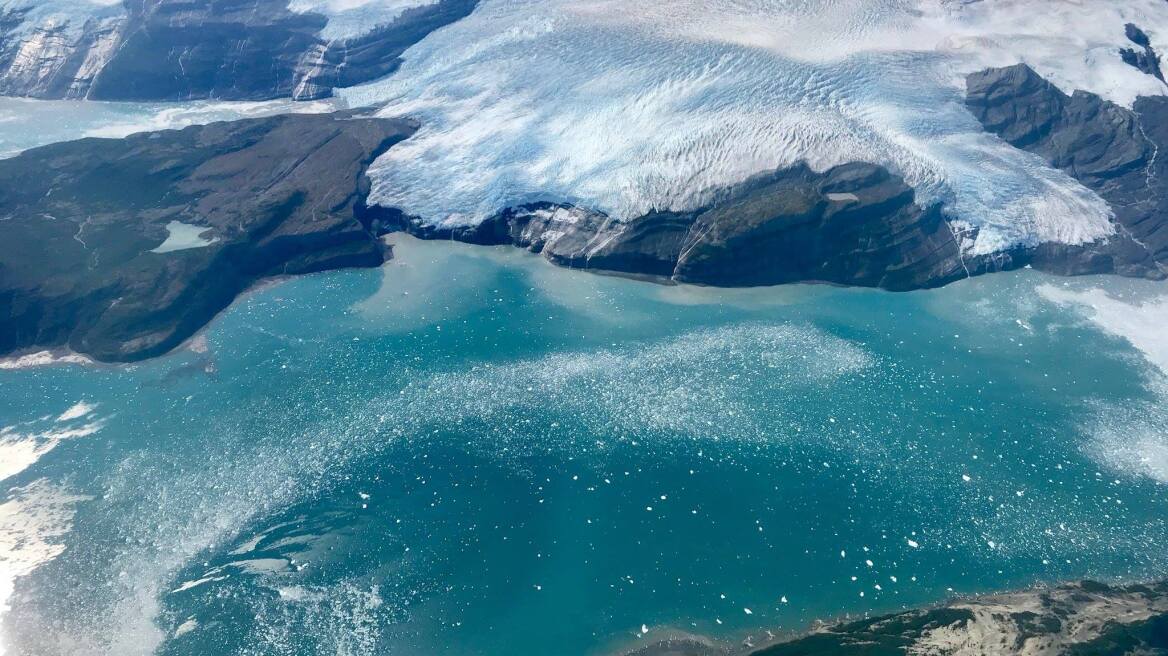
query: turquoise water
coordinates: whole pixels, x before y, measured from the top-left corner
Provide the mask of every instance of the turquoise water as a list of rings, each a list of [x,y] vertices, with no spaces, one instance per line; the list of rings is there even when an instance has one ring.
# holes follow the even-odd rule
[[[966,594],[1076,578],[1143,579],[1168,573],[1168,423],[1160,365],[1168,363],[1160,329],[1168,319],[1165,286],[1099,277],[1069,281],[1020,270],[906,295],[812,285],[738,291],[664,286],[558,269],[522,251],[397,239],[398,259],[379,270],[337,272],[283,281],[242,298],[187,350],[133,367],[62,365],[0,370],[0,478],[0,608],[6,605],[0,637],[7,654],[584,654],[609,652],[681,630],[730,640],[804,628],[815,619],[885,611]]]

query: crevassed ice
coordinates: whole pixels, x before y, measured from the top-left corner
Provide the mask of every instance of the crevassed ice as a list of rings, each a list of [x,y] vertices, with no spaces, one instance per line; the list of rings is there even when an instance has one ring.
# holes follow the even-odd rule
[[[1164,85],[1119,60],[1126,21],[1140,24],[1159,45],[1168,35],[1168,4],[1157,0],[1123,2],[895,0],[484,0],[471,16],[433,34],[407,52],[401,72],[389,79],[342,92],[351,103],[385,102],[384,115],[411,114],[424,122],[419,134],[384,155],[372,168],[374,202],[400,207],[431,222],[474,223],[504,206],[541,199],[570,201],[628,218],[655,208],[687,209],[703,204],[717,188],[802,160],[819,169],[857,159],[882,164],[904,175],[926,201],[945,201],[961,221],[982,228],[970,249],[981,253],[1043,241],[1082,243],[1110,235],[1109,210],[1102,200],[1066,175],[984,133],[963,105],[965,73],[1024,60],[1064,89],[1084,88],[1126,105],[1139,95],[1163,93]]]
[[[65,28],[71,31],[79,31],[87,20],[110,18],[124,16],[125,11],[121,6],[121,0],[0,0],[0,12],[17,11],[23,14],[23,20],[19,27],[24,31],[39,28]]]

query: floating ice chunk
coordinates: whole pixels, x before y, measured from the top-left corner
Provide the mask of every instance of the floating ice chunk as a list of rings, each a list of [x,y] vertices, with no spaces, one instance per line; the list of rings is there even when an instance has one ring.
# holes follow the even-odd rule
[[[205,584],[225,580],[230,577],[227,575],[221,575],[217,576],[213,575],[209,575],[201,578],[184,582],[177,587],[170,591],[171,594],[180,593]]]
[[[179,637],[192,631],[198,627],[198,621],[192,617],[185,621],[177,627],[174,633],[175,638]]]

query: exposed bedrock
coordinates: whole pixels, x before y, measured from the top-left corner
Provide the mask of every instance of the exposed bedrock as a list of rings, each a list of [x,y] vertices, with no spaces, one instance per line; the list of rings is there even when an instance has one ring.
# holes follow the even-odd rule
[[[1164,81],[1160,58],[1151,45],[1150,40],[1146,33],[1136,25],[1129,23],[1124,26],[1127,38],[1138,48],[1124,48],[1120,50],[1121,57],[1124,62],[1147,74]]]
[[[902,656],[906,654],[937,656],[993,655],[998,656],[1124,656],[1168,654],[1168,584],[1113,586],[1086,581],[1048,589],[985,596],[955,601],[939,607],[912,610],[866,619],[823,624],[807,635],[755,649],[753,645],[769,640],[766,631],[745,640],[741,646],[716,643],[695,637],[671,638],[627,652],[628,656]]]
[[[86,139],[33,149],[0,163],[0,353],[62,347],[105,361],[130,361],[165,353],[193,334],[249,286],[264,277],[354,266],[378,266],[386,257],[381,240],[353,214],[370,187],[364,171],[374,158],[416,129],[409,122],[338,115],[290,115],[139,134],[122,139]]]
[[[1023,64],[1005,68],[989,69],[967,77],[967,106],[985,128],[1016,147],[1034,153],[1071,176],[1103,198],[1113,210],[1116,235],[1104,243],[1076,246],[1045,244],[1033,253],[1034,266],[1062,274],[1112,272],[1130,276],[1164,278],[1168,273],[1168,161],[1168,97],[1139,97],[1130,110],[1083,91],[1067,95]]]
[[[1105,241],[1079,246],[1052,244],[976,256],[967,249],[973,241],[935,205],[922,206],[904,180],[876,164],[850,163],[819,172],[801,165],[761,175],[721,191],[707,206],[686,212],[656,211],[626,220],[578,206],[545,202],[504,209],[478,225],[431,224],[395,209],[368,205],[366,168],[380,153],[415,131],[412,123],[354,115],[282,116],[137,135],[120,140],[87,139],[37,148],[0,163],[0,353],[61,346],[104,360],[133,360],[164,353],[191,335],[248,286],[266,276],[381,264],[386,256],[378,236],[396,230],[481,244],[511,244],[537,252],[561,266],[673,281],[725,286],[766,285],[807,281],[907,290],[942,285],[961,278],[1029,264],[1059,274],[1103,273],[1162,278],[1168,274],[1168,196],[1161,144],[1168,142],[1168,98],[1140,98],[1130,110],[1080,91],[1068,96],[1024,66],[985,71],[968,77],[968,106],[988,131],[1047,160],[1098,193],[1113,208],[1117,233]]]
[[[387,24],[373,27],[362,36],[332,40],[321,36],[329,18],[318,13],[289,11],[288,0],[124,0],[122,5],[64,21],[41,21],[29,8],[10,10],[0,15],[0,95],[107,100],[188,100],[192,99],[257,100],[279,98],[312,99],[330,96],[334,88],[350,86],[387,75],[398,68],[402,52],[434,30],[467,16],[478,0],[443,0],[406,10]]]
[[[902,179],[875,165],[854,162],[819,173],[801,165],[758,177],[723,192],[715,203],[691,212],[657,211],[626,221],[570,205],[539,203],[506,210],[475,226],[436,226],[391,210],[371,209],[386,226],[397,226],[423,238],[448,238],[479,244],[509,243],[532,250],[563,266],[721,286],[769,285],[800,281],[814,281],[902,290],[936,286],[988,270],[1012,265],[1012,258],[962,258],[960,235],[955,235],[938,206],[920,207],[912,190]]]

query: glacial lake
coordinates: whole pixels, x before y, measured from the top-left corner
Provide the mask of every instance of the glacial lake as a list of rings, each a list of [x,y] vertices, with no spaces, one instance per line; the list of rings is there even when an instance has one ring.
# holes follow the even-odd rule
[[[883,612],[971,594],[1074,579],[1144,580],[1168,573],[1168,410],[1163,368],[1168,366],[1168,286],[1109,277],[1063,279],[1026,270],[965,281],[937,290],[901,293],[807,285],[738,290],[659,285],[556,268],[528,252],[392,237],[398,257],[380,269],[334,272],[268,284],[240,299],[186,350],[130,366],[66,364],[0,369],[0,642],[7,653],[228,654],[446,654],[496,656],[607,653],[683,631],[734,641],[805,629],[815,620]]]

